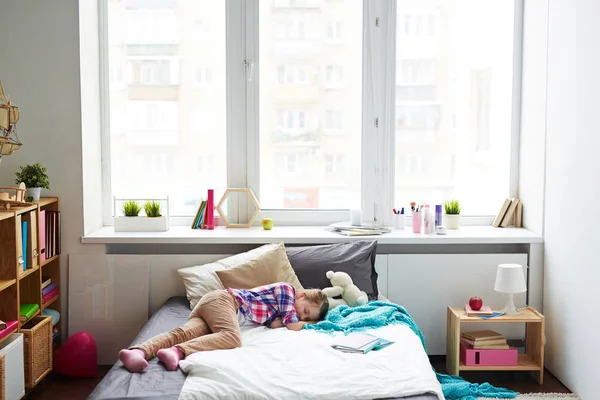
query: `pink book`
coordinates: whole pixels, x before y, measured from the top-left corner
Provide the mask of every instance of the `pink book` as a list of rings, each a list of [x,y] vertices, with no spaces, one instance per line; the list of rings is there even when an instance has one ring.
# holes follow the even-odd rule
[[[46,215],[45,210],[40,210],[39,227],[39,244],[38,246],[40,250],[40,262],[44,262],[46,259]]]
[[[44,296],[43,297],[43,303],[47,303],[49,301],[57,295],[58,295],[58,288],[56,288]]]
[[[211,230],[214,229],[214,190],[209,188],[208,192],[208,196],[206,208],[206,225],[207,229]]]
[[[465,309],[467,316],[491,316],[493,315],[493,311],[490,306],[484,305],[482,306],[480,310],[474,310],[468,305],[470,304],[465,304]]]
[[[18,327],[18,321],[5,321],[5,322],[7,326],[5,329],[0,330],[0,339],[2,339],[15,331]]]

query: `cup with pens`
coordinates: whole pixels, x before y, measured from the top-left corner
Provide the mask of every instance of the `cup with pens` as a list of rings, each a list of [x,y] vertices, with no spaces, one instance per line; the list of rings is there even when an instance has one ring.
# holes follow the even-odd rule
[[[412,215],[411,213],[412,223],[412,232],[415,233],[421,233],[423,217],[423,211],[422,213],[423,205],[416,205],[415,201],[410,203],[411,207],[411,209]]]
[[[393,210],[394,216],[393,215],[394,223],[394,229],[400,230],[404,230],[405,220],[404,207],[399,210],[398,210],[394,208]]]

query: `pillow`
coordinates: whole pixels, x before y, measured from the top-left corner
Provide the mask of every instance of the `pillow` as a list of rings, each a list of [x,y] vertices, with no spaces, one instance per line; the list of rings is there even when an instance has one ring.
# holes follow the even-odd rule
[[[361,240],[352,242],[309,246],[287,247],[286,252],[289,260],[301,284],[306,288],[321,288],[331,287],[331,283],[325,274],[329,270],[347,272],[357,287],[366,292],[370,300],[377,299],[379,294],[377,283],[378,274],[375,270],[375,262],[377,241]]]
[[[303,288],[294,271],[287,257],[284,244],[280,243],[276,248],[261,255],[255,259],[234,268],[216,271],[216,273],[224,287],[228,288],[244,289],[248,289],[277,282],[286,282],[292,284],[297,291],[302,291]]]
[[[224,289],[224,287],[216,273],[218,271],[236,267],[246,263],[255,259],[261,255],[277,248],[278,244],[267,244],[254,249],[206,264],[178,269],[177,271],[183,280],[186,291],[186,296],[190,304],[192,310],[201,298],[210,291]]]

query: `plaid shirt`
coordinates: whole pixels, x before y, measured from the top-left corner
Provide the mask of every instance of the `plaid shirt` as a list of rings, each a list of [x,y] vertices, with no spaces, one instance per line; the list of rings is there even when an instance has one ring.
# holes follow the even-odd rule
[[[246,319],[255,323],[269,326],[276,318],[281,318],[284,325],[295,322],[299,322],[295,307],[295,288],[289,283],[280,282],[254,288],[249,290],[228,288],[227,290],[236,298],[239,304],[239,309]]]

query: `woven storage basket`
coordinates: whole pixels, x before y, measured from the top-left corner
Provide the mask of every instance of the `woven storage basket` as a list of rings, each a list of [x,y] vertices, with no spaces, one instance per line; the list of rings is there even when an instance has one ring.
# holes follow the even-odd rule
[[[6,400],[5,397],[5,378],[6,374],[5,373],[5,357],[4,355],[0,355],[0,400]]]
[[[36,316],[26,323],[20,330],[24,337],[24,359],[25,381],[25,387],[29,389],[34,387],[51,371],[52,365],[52,318],[49,316]]]

